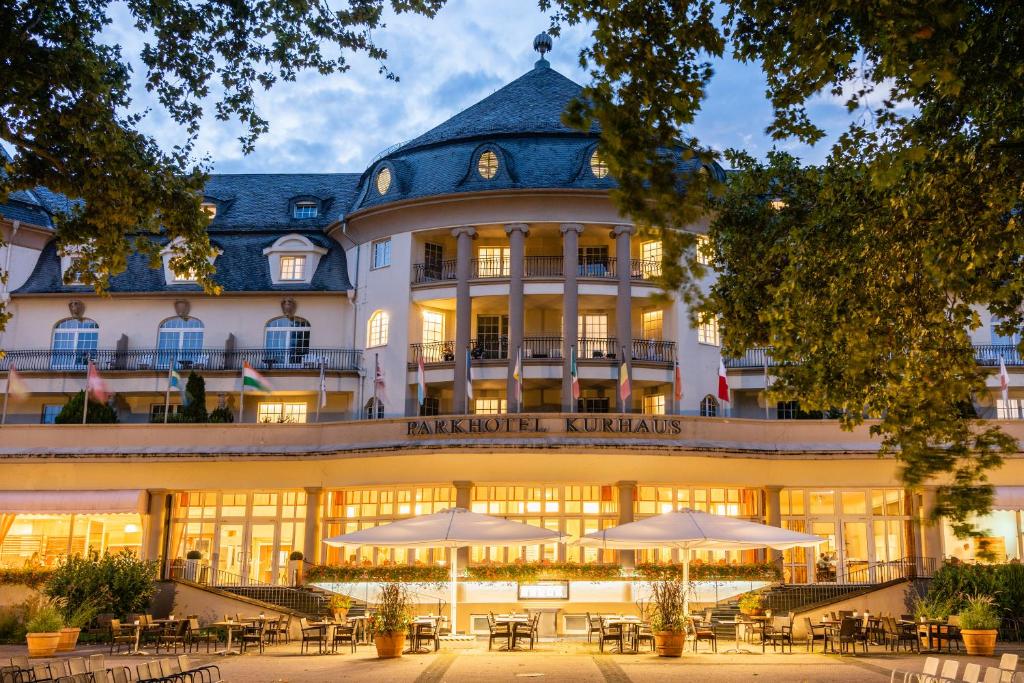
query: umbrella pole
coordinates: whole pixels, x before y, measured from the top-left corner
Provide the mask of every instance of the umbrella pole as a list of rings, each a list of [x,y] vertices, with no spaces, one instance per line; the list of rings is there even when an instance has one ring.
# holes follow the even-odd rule
[[[684,550],[683,573],[684,595],[683,601],[684,611],[684,617],[689,615],[689,575],[690,553],[690,549]]]
[[[457,604],[457,562],[458,548],[453,547],[449,549],[451,553],[450,570],[450,604],[451,626],[451,635],[457,635]]]

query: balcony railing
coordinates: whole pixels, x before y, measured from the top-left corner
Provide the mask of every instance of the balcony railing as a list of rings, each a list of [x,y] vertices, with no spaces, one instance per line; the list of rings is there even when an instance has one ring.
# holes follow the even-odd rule
[[[523,354],[524,360],[547,359],[562,359],[562,346],[563,342],[561,337],[525,337],[523,341]]]
[[[113,350],[105,349],[67,351],[39,350],[10,350],[0,360],[0,371],[7,371],[12,364],[21,372],[85,372],[90,359],[100,370],[119,371],[165,371],[172,367],[179,370],[241,371],[244,361],[261,370],[308,370],[357,371],[361,366],[362,351],[349,349],[307,348],[284,349],[268,348],[249,349],[205,349],[183,350],[147,349]]]
[[[457,260],[451,259],[438,262],[413,264],[412,284],[422,284],[452,282],[457,279]],[[524,278],[561,278],[564,274],[564,258],[560,255],[544,256],[524,256]],[[471,258],[470,279],[509,279],[511,272],[511,260],[505,257]],[[613,257],[584,257],[579,260],[577,276],[582,278],[617,279],[617,260]],[[650,281],[661,275],[663,265],[657,260],[630,259],[630,279],[636,281]]]
[[[452,363],[455,361],[455,341],[442,341],[444,342],[422,343],[416,343],[411,345],[411,365],[418,365],[421,356],[425,364]]]
[[[675,343],[670,341],[665,341],[649,339],[633,339],[633,360],[643,361],[657,363],[675,363]]]
[[[675,362],[675,342],[647,339],[634,339],[632,345],[632,359],[636,361],[670,364]],[[415,367],[422,356],[425,365],[455,362],[456,357],[454,340],[431,343],[410,344],[411,354],[410,366]],[[523,341],[523,361],[553,359],[561,359],[563,355],[563,338],[551,336],[526,336]],[[578,350],[580,360],[614,360],[620,357],[620,351],[615,338],[580,339]],[[486,338],[471,341],[471,356],[474,361],[507,360],[513,351],[509,350],[507,339],[503,338]]]
[[[621,357],[616,338],[580,338],[578,341],[578,358],[582,360],[595,359],[599,360],[604,359],[613,359]]]
[[[982,344],[984,345],[974,345],[974,353],[977,364],[984,366],[998,366],[1001,357],[1006,366],[1024,366],[1024,362],[1016,346],[1008,344],[1004,345]],[[735,369],[754,368],[775,367],[777,363],[772,356],[770,347],[755,347],[746,350],[742,356],[725,360],[725,367]]]

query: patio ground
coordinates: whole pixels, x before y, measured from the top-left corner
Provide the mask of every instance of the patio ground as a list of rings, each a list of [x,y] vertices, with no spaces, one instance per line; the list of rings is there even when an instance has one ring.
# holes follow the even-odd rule
[[[888,681],[891,668],[921,670],[925,656],[902,653],[895,656],[875,648],[869,655],[845,656],[804,653],[799,643],[792,654],[760,654],[735,654],[687,653],[680,659],[663,659],[647,653],[637,655],[599,654],[596,646],[576,641],[540,642],[534,652],[489,652],[481,641],[474,646],[423,655],[407,655],[397,660],[378,660],[373,646],[360,646],[356,654],[320,655],[300,655],[298,644],[275,646],[260,654],[226,657],[202,654],[190,656],[197,662],[218,664],[225,680],[234,683],[307,683],[332,681],[418,683],[502,681],[592,682],[623,683],[691,680],[706,683],[745,681],[792,683],[818,681],[830,683]],[[127,665],[134,669],[135,664],[158,657],[108,656],[108,664]],[[0,645],[0,664],[12,655],[25,655],[24,646]],[[952,656],[962,663],[974,661],[985,666],[995,665],[999,658]],[[105,647],[83,646],[74,654],[84,656],[97,652],[107,652]]]

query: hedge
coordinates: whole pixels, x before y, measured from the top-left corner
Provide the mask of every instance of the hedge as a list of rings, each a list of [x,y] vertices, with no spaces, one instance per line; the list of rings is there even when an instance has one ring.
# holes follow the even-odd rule
[[[44,568],[0,568],[0,585],[25,585],[34,588],[40,588],[48,581],[53,574],[54,569]]]
[[[617,564],[596,564],[537,562],[524,563],[471,565],[467,567],[466,574],[469,579],[480,581],[509,581],[528,582],[547,579],[591,581],[617,580],[622,578],[622,567]]]
[[[445,567],[433,565],[383,565],[379,566],[345,565],[330,566],[316,565],[306,570],[305,577],[306,582],[335,582],[342,583],[365,582],[395,582],[440,583],[448,581],[449,572]]]
[[[965,606],[967,596],[988,595],[994,598],[997,606],[1003,615],[1019,617],[1024,614],[1024,564],[1016,563],[989,565],[947,563],[937,570],[930,583],[927,596],[950,602],[954,614]]]

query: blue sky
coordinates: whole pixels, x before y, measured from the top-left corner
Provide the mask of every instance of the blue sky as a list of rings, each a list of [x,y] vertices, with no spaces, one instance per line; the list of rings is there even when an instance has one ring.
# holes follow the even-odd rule
[[[393,16],[373,38],[389,52],[389,67],[401,77],[398,83],[387,80],[377,73],[377,64],[360,56],[353,57],[349,72],[327,76],[306,72],[294,83],[280,83],[258,96],[258,110],[270,123],[270,132],[261,137],[253,154],[243,155],[237,139],[242,129],[235,122],[221,122],[209,117],[204,123],[196,152],[211,157],[214,172],[360,172],[380,150],[420,134],[532,68],[537,56],[532,50],[532,38],[548,25],[548,17],[537,8],[536,0],[451,0],[434,20],[414,15]],[[763,133],[771,114],[760,68],[728,59],[716,61],[716,73],[704,106],[691,132],[718,150],[736,146],[760,157],[775,144],[811,163],[822,160],[828,151],[826,141],[812,147],[791,141],[774,143]],[[565,29],[548,58],[554,68],[577,82],[587,83],[587,74],[578,66],[578,50],[591,39],[587,26]],[[182,140],[182,134],[141,86],[133,89],[137,109],[150,108],[141,126],[168,148]],[[849,120],[841,100],[824,94],[811,101],[813,118],[834,136]],[[121,44],[127,55],[138,54],[141,38],[132,30],[123,9],[108,32],[109,40]],[[135,74],[140,82],[143,74],[140,67]]]

